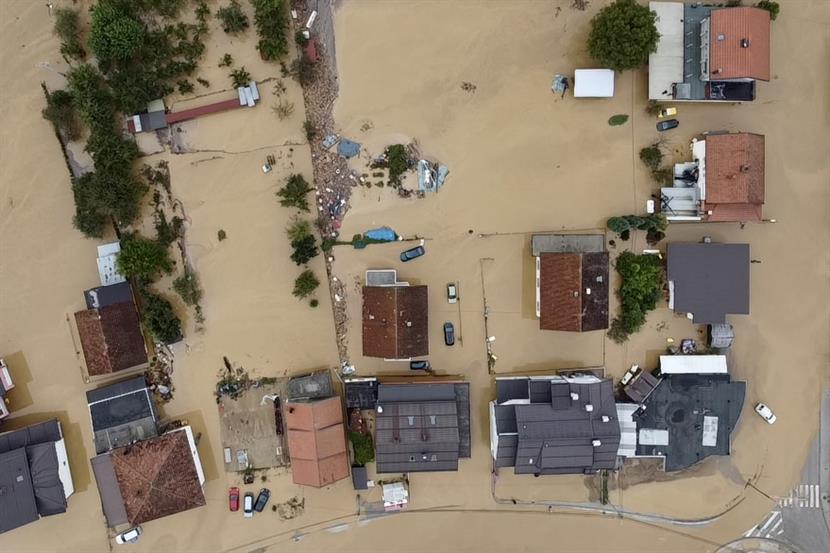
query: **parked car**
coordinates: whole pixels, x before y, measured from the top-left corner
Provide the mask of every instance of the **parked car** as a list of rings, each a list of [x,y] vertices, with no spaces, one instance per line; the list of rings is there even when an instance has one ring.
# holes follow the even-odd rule
[[[251,518],[253,515],[253,511],[254,497],[253,493],[249,492],[244,495],[243,507],[244,517],[247,518]]]
[[[448,303],[452,304],[458,302],[457,287],[455,283],[447,283],[447,295]]]
[[[758,403],[755,407],[755,412],[765,420],[769,424],[773,424],[777,421],[777,417],[769,407],[762,403]]]
[[[270,491],[266,488],[262,488],[259,493],[254,506],[254,510],[257,512],[262,512],[270,497]]]
[[[619,383],[623,386],[627,385],[635,376],[641,372],[639,365],[633,364],[629,370],[624,374]]]
[[[115,540],[117,544],[121,545],[129,543],[133,543],[137,542],[142,532],[142,528],[138,525],[137,527],[131,528],[115,536]]]
[[[418,246],[413,248],[412,248],[405,251],[400,254],[400,259],[402,262],[406,262],[421,256],[425,255],[425,250],[423,246]]]
[[[661,109],[658,113],[658,119],[664,119],[675,116],[678,112],[677,108],[673,107],[668,107]]]
[[[427,371],[431,370],[431,365],[428,360],[417,360],[413,361],[410,361],[410,370],[422,370]]]
[[[666,119],[668,120],[661,121],[656,124],[656,127],[659,132],[667,131],[668,130],[673,129],[679,126],[679,121],[676,119]]]
[[[231,487],[229,491],[229,508],[231,512],[236,512],[239,508],[239,497],[240,492],[238,487]]]
[[[451,346],[455,344],[454,328],[453,324],[450,322],[446,322],[443,327],[445,344],[448,346]]]

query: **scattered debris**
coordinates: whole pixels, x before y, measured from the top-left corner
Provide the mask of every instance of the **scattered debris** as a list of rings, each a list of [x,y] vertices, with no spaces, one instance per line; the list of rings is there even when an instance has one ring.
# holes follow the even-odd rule
[[[461,89],[467,92],[473,93],[477,90],[477,86],[474,84],[466,81],[461,83]]]
[[[280,520],[290,520],[301,516],[304,512],[305,499],[300,500],[296,496],[283,503],[277,503],[275,507]]]
[[[590,3],[589,0],[572,0],[570,7],[577,10],[581,11],[585,11]]]

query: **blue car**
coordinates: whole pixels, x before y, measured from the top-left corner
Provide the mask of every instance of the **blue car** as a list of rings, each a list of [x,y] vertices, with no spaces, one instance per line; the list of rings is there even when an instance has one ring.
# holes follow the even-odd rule
[[[414,361],[410,361],[410,370],[419,370],[430,371],[431,367],[429,360],[416,360]]]
[[[423,246],[418,246],[405,251],[400,254],[400,259],[403,263],[419,257],[425,254],[425,250]]]
[[[656,127],[659,132],[663,132],[668,130],[673,129],[679,126],[679,121],[676,119],[669,119],[667,120],[661,121],[656,124]]]
[[[446,322],[443,327],[444,333],[444,341],[447,346],[453,346],[455,342],[454,329],[454,325],[450,322]]]

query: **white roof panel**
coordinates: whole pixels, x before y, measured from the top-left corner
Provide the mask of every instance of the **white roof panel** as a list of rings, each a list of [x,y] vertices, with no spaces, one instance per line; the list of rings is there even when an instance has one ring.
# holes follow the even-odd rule
[[[598,98],[613,97],[614,93],[614,71],[610,69],[576,69],[574,80],[574,97],[593,97]]]
[[[649,56],[649,100],[672,100],[672,84],[677,83],[682,83],[684,79],[683,69],[684,65],[684,4],[679,2],[653,2],[649,2],[649,8],[657,14],[656,26],[660,36],[658,41],[657,50]]]
[[[662,374],[727,374],[726,356],[722,355],[660,355],[660,370]]]
[[[702,445],[706,447],[717,447],[718,417],[714,416],[704,416],[704,420],[702,438]]]
[[[669,434],[668,430],[643,428],[639,430],[639,444],[644,445],[658,445],[667,446],[669,442]]]

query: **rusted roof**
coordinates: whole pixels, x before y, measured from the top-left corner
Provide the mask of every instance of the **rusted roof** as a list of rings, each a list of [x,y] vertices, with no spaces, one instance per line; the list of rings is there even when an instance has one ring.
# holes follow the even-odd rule
[[[608,254],[604,252],[594,253],[541,253],[540,258],[540,328],[544,330],[571,331],[587,331],[608,328]]]
[[[349,476],[349,465],[345,442],[341,403],[337,396],[321,400],[298,402],[287,402],[285,406],[285,419],[287,428],[288,446],[291,459],[293,481],[298,484],[319,487],[325,486]]]
[[[713,10],[710,17],[710,46],[709,63],[710,79],[721,80],[748,78],[766,81],[770,81],[770,23],[769,12],[755,7],[732,7]]]
[[[166,119],[169,125],[196,118],[205,115],[229,110],[241,107],[238,98],[234,98],[207,105],[167,114]]]
[[[103,375],[137,366],[147,362],[146,347],[135,304],[131,301],[114,304],[99,308],[76,312],[75,317],[89,375]]]
[[[403,359],[428,355],[429,351],[428,336],[428,309],[427,286],[403,286],[385,287],[363,286],[363,355],[370,357],[378,357],[388,359]]]
[[[712,212],[707,218],[711,221],[749,221],[761,219],[765,193],[765,161],[764,136],[750,133],[733,133],[706,137],[706,194],[705,209]]]
[[[205,505],[205,500],[186,432],[178,431],[114,450],[111,455],[115,474],[130,524],[135,525]]]

